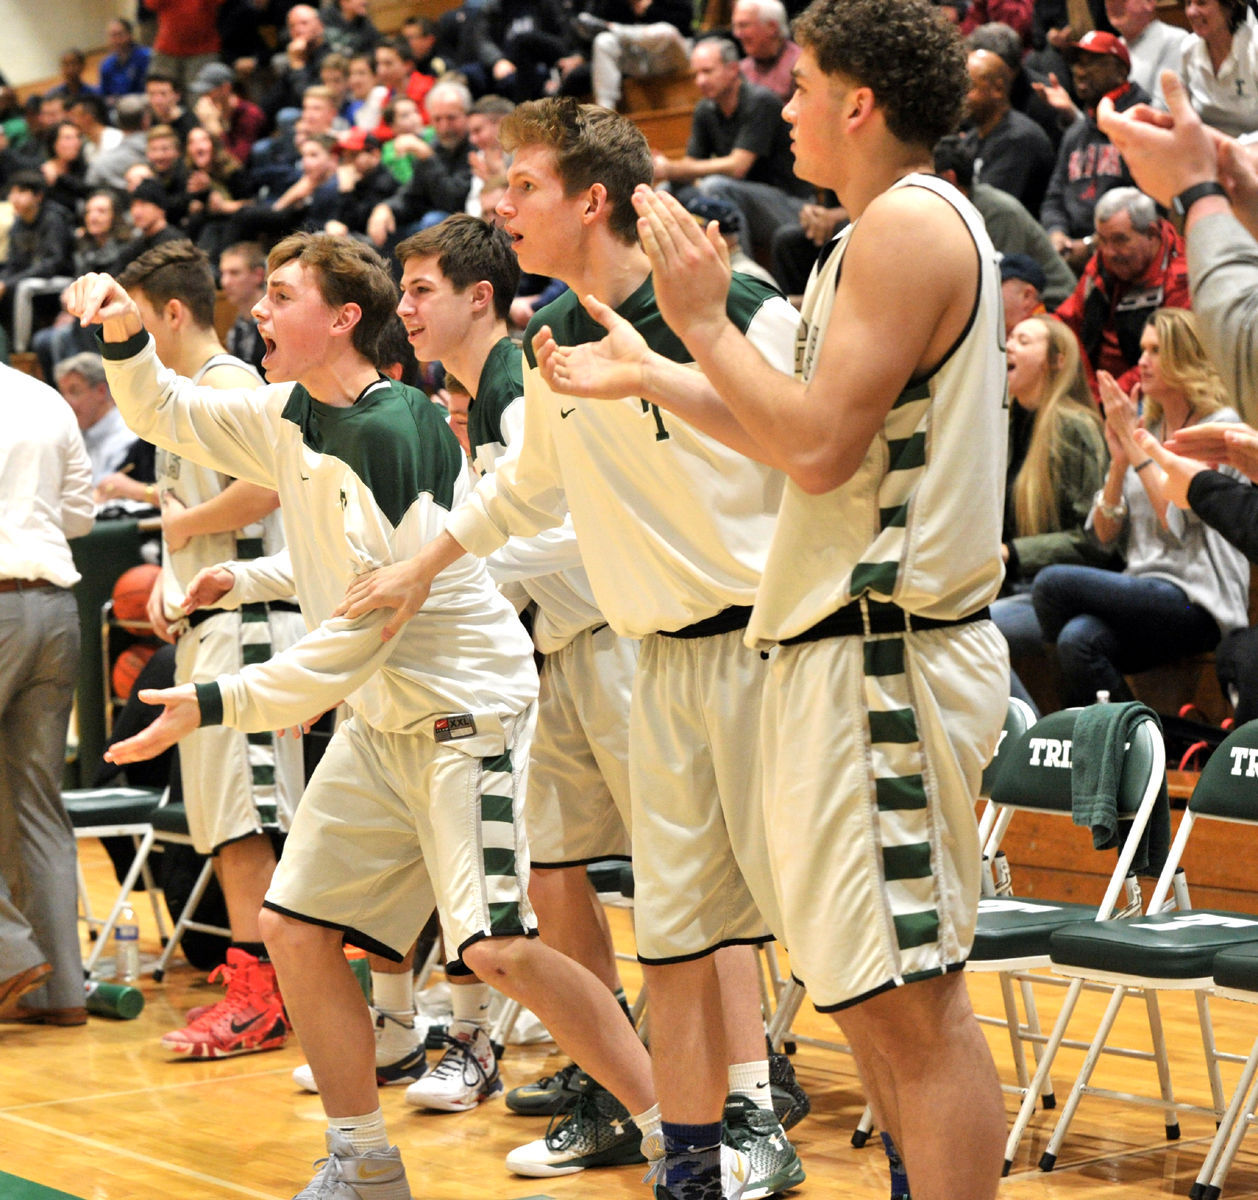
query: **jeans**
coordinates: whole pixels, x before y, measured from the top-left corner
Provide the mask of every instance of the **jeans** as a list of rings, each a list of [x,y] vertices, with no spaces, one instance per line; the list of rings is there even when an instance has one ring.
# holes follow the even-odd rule
[[[1020,585],[1028,589],[998,599],[991,604],[992,620],[1009,644],[1011,664],[1011,695],[1029,704],[1038,714],[1038,707],[1017,673],[1018,664],[1031,665],[1042,673],[1045,656],[1044,637],[1034,609],[1029,585]]]
[[[1123,676],[1213,649],[1221,637],[1217,623],[1203,607],[1189,601],[1181,588],[1168,581],[1076,565],[1052,565],[1037,573],[1032,592],[1034,607],[1046,641],[1056,643],[1062,676],[1062,700],[1068,706],[1094,703],[1098,691],[1108,691],[1113,702],[1133,698]]]

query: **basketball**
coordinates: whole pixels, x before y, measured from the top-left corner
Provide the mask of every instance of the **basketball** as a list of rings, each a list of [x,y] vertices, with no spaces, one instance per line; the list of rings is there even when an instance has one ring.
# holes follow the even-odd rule
[[[155,580],[161,568],[152,564],[142,564],[130,568],[122,573],[114,584],[112,596],[114,618],[122,622],[148,624],[146,606]]]
[[[139,643],[129,647],[120,654],[113,666],[111,676],[112,689],[116,697],[121,700],[128,699],[139,675],[145,665],[156,651],[157,647],[149,644]]]

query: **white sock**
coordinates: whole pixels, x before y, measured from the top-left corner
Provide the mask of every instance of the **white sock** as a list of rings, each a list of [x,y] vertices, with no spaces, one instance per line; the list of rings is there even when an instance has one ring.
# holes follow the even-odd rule
[[[375,1008],[400,1018],[408,1014],[413,1016],[415,1010],[412,972],[392,973],[372,970],[371,974],[373,1001]]]
[[[652,1163],[664,1155],[664,1146],[659,1105],[655,1103],[645,1112],[631,1117],[642,1136],[642,1154]]]
[[[491,990],[488,984],[478,981],[471,984],[452,985],[451,990],[451,999],[453,1023],[473,1027],[488,1034],[489,1024],[489,1009],[491,1001]]]
[[[767,1058],[743,1063],[731,1064],[728,1069],[729,1091],[752,1100],[763,1111],[773,1112],[772,1096],[770,1088],[768,1063]]]
[[[329,1128],[341,1133],[347,1137],[357,1155],[362,1155],[375,1150],[388,1150],[389,1144],[382,1111],[379,1107],[371,1113],[359,1116],[329,1118]]]

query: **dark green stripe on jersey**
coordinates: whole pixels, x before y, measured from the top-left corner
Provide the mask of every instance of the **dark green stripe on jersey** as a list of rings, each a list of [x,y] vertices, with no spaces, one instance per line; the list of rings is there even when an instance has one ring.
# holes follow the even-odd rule
[[[455,483],[464,464],[463,452],[445,420],[445,410],[434,404],[422,391],[388,380],[348,407],[335,407],[315,401],[300,383],[292,389],[282,416],[299,427],[304,445],[316,453],[331,456],[345,463],[370,491],[378,508],[396,528],[420,494],[431,494],[435,503],[448,510],[452,507]]]
[[[508,408],[523,395],[523,372],[520,347],[509,338],[502,338],[491,348],[478,381],[463,381],[467,387],[475,387],[475,393],[468,410],[468,437],[473,459],[483,445],[507,446],[502,427],[502,419]]]
[[[550,325],[557,345],[570,346],[599,341],[606,336],[606,330],[588,314],[578,301],[575,293],[569,290],[534,315],[525,333],[523,344],[530,368],[536,368],[536,358],[532,348],[532,337],[542,325]],[[632,324],[653,351],[674,362],[691,363],[693,356],[660,315],[654,293],[652,277],[648,276],[641,286],[616,309],[617,313]],[[782,295],[775,287],[751,276],[735,273],[732,277],[726,305],[727,315],[738,330],[744,334],[765,301]]]

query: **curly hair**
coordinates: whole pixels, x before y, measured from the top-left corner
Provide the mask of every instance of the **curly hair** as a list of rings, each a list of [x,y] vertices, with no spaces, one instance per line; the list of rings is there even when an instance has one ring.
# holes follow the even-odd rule
[[[965,52],[957,30],[928,0],[817,0],[794,22],[794,39],[813,54],[822,73],[840,76],[871,89],[891,134],[906,144],[928,148],[959,125],[968,88]]]
[[[554,151],[555,169],[564,187],[565,195],[571,197],[598,182],[605,186],[611,209],[608,226],[610,232],[629,245],[637,242],[637,219],[631,198],[637,184],[653,182],[654,166],[646,137],[628,118],[592,104],[581,104],[569,96],[525,102],[505,118],[500,128],[500,142],[509,153],[521,147],[539,145]]]

